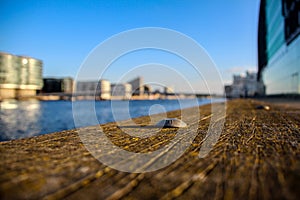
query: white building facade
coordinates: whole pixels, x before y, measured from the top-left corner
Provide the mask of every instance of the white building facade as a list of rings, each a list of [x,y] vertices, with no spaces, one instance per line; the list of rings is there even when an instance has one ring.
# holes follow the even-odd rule
[[[225,91],[226,97],[231,98],[244,97],[248,97],[261,96],[265,94],[265,87],[263,83],[257,81],[257,73],[253,72],[248,72],[247,70],[246,75],[234,75],[233,78],[233,84],[231,85],[226,85],[225,87]]]

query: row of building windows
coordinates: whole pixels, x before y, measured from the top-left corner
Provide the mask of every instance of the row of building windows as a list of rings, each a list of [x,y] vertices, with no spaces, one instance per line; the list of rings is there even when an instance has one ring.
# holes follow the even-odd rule
[[[266,86],[266,90],[267,94],[300,94],[300,76],[299,78],[300,70],[300,36],[300,0],[261,0],[259,21],[258,42],[258,79],[263,80]]]
[[[16,84],[35,85],[39,88],[41,88],[43,83],[42,82],[42,62],[39,60],[28,57],[21,56],[17,56],[10,54],[4,53],[0,53],[0,71],[2,79],[0,80],[0,84]]]
[[[295,1],[291,0],[282,0],[283,3],[282,8],[282,12],[284,17],[285,27],[285,32],[284,30],[285,35],[285,39],[288,45],[289,44],[300,34],[300,2],[299,0]]]

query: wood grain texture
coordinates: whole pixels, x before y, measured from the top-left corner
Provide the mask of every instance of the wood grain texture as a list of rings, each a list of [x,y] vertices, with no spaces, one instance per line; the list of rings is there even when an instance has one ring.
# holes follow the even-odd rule
[[[191,145],[180,158],[170,165],[157,171],[146,173],[128,173],[115,170],[102,164],[89,153],[81,141],[76,130],[64,131],[31,138],[4,142],[0,142],[0,199],[7,199],[146,199],[300,199],[300,108],[269,104],[271,110],[255,109],[259,105],[264,105],[265,103],[252,100],[233,100],[227,102],[226,119],[222,133],[217,143],[206,157],[199,158],[199,151],[209,125],[211,113],[210,105],[200,106],[201,119],[189,122],[188,126],[196,126],[198,134]],[[100,125],[104,131],[113,143],[124,149],[134,152],[148,152],[156,150],[165,145],[176,135],[176,129],[165,129],[156,134],[146,138],[133,137],[126,134],[119,134],[123,131],[114,123]],[[144,125],[149,124],[149,117],[135,118],[135,122]],[[180,117],[180,110],[167,113],[168,117]],[[100,127],[96,126],[82,129],[87,133],[92,133]],[[137,130],[143,134],[143,130]]]

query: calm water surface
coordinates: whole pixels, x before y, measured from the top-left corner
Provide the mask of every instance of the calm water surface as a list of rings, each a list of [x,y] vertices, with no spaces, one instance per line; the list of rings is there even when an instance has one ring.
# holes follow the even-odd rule
[[[44,134],[65,130],[67,130],[75,128],[72,109],[72,102],[68,101],[5,101],[0,103],[1,108],[0,113],[0,141],[29,137]],[[85,125],[93,125],[128,119],[128,115],[132,118],[169,111],[201,105],[209,103],[212,101],[224,101],[224,99],[202,99],[192,100],[186,99],[188,100],[181,100],[180,103],[176,100],[158,100],[108,101],[95,101],[95,109],[98,122],[97,123],[93,122]],[[88,115],[87,110],[81,108],[80,112],[81,116]],[[113,116],[113,113],[111,107],[113,101],[114,113],[117,113],[117,118]],[[80,103],[84,104],[85,100]],[[129,115],[125,114],[129,111]]]

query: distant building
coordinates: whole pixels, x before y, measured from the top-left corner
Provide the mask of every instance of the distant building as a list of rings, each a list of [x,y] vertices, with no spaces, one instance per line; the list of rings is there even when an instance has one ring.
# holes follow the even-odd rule
[[[11,54],[0,52],[0,99],[18,98],[31,97],[36,95],[37,91],[41,90],[43,85],[42,74],[42,70],[43,64],[41,60],[40,60],[25,56],[16,56]]]
[[[106,80],[100,80],[98,86],[98,92],[100,93],[98,93],[100,97],[100,99],[108,100],[111,99],[111,86],[110,81]]]
[[[69,77],[66,77],[62,79],[62,91],[65,93],[72,93],[73,91],[74,86],[74,82],[73,78]]]
[[[266,85],[266,92],[268,95],[279,94],[300,94],[300,0],[261,0],[260,7],[258,34],[258,79],[263,80]]]
[[[150,85],[148,85],[144,84],[144,80],[143,77],[138,77],[128,82],[132,87],[132,95],[136,96],[140,96],[141,97],[145,95],[148,96],[152,94],[152,89]]]
[[[96,92],[97,88],[99,82],[97,81],[80,81],[76,82],[76,91],[77,95],[90,96],[94,96]]]
[[[103,99],[110,99],[111,97],[111,89],[110,82],[107,80],[101,80],[99,81],[80,81],[76,83],[76,95],[87,96],[95,96],[96,98]]]
[[[174,94],[174,91],[172,87],[166,86],[164,88],[164,93],[167,94]]]
[[[152,89],[150,85],[144,85],[144,94],[148,95],[152,94]]]
[[[230,98],[243,97],[249,97],[260,96],[264,95],[265,91],[265,88],[262,82],[257,81],[257,73],[252,72],[246,72],[246,76],[238,75],[234,75],[233,78],[233,84],[231,85],[226,85],[224,89],[225,89],[225,91],[226,97]]]
[[[111,84],[111,96],[116,98],[123,99],[130,99],[130,98],[132,94],[132,88],[131,84],[127,83],[122,83],[124,84]]]
[[[43,80],[43,84],[42,93],[58,93],[62,92],[62,81],[61,79],[53,78],[44,78]]]
[[[134,79],[133,80],[128,82],[130,85],[131,83],[132,89],[132,94],[135,95],[140,96],[144,95],[144,81],[142,77],[138,77]]]
[[[73,79],[69,77],[65,77],[67,78],[44,78],[43,81],[44,84],[43,85],[42,92],[45,93],[72,93],[73,91]]]

